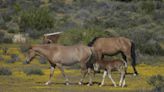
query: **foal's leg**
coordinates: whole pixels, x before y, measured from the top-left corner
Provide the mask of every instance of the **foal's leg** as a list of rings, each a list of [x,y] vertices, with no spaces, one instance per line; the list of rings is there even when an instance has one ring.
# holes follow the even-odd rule
[[[50,71],[50,75],[49,79],[45,84],[45,85],[49,85],[51,82],[52,78],[54,74],[54,72],[55,66],[51,66]]]
[[[117,86],[111,75],[111,71],[108,71],[108,75],[109,79],[111,79],[112,82],[115,87],[117,87]]]
[[[107,72],[108,71],[104,70],[103,78],[101,82],[101,85],[98,87],[102,87],[104,84],[105,78],[107,74]]]
[[[125,73],[121,73],[121,76],[119,86],[124,87],[125,85]]]
[[[125,78],[124,76],[122,87],[124,87],[126,83],[125,82]]]
[[[123,66],[118,69],[118,70],[120,73],[120,79],[119,86],[124,87],[125,85],[125,73],[126,67]]]
[[[66,85],[69,85],[69,81],[66,75],[65,74],[63,66],[60,64],[56,64],[59,69],[64,77],[65,79]]]

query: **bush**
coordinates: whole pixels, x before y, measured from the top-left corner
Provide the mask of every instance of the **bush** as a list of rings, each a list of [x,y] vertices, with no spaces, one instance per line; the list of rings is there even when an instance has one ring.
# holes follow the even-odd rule
[[[20,45],[19,48],[22,53],[24,53],[28,51],[30,46],[31,45],[25,44],[24,45]]]
[[[164,90],[164,76],[158,75],[154,75],[156,76],[151,76],[148,80],[147,82],[149,82],[147,83],[151,85],[154,86],[154,92],[163,92]]]
[[[12,74],[11,70],[5,67],[1,67],[0,70],[0,75],[11,75]]]
[[[19,56],[16,54],[12,54],[10,55],[11,59],[9,61],[8,59],[6,63],[14,63],[19,60]]]
[[[155,3],[154,2],[156,1],[150,0],[151,1],[147,0],[145,1],[141,1],[140,3],[140,7],[139,7],[141,12],[146,14],[153,13],[155,10]]]
[[[148,29],[152,29],[150,28],[154,26],[150,25],[151,26],[145,25],[143,25],[145,26],[138,27],[134,29],[132,27],[132,29],[121,31],[123,30],[116,30],[117,33],[121,36],[127,37],[131,39],[132,39],[135,44],[137,49],[139,49],[142,54],[157,55],[163,55],[164,51],[161,47],[159,42],[158,39],[158,32],[154,31],[156,30],[155,28],[152,32],[152,30],[146,30]]]
[[[0,57],[0,61],[4,61],[4,58],[2,57]]]
[[[82,29],[78,28],[80,29],[75,29],[69,30],[62,34],[60,38],[59,39],[59,43],[66,45],[71,45],[81,43],[88,44],[92,38],[93,40],[94,37],[101,36],[107,36],[108,34],[104,31],[97,29]]]
[[[30,67],[28,68],[24,68],[23,71],[26,75],[43,75],[44,74],[42,70],[39,68],[34,67]]]
[[[29,28],[27,27],[34,29],[40,30],[44,29],[42,30],[49,28],[53,28],[53,24],[54,24],[53,18],[50,14],[49,10],[48,9],[40,8],[32,8],[30,9],[29,9],[25,11],[22,12],[20,16],[21,18],[20,24],[22,28]]]
[[[4,31],[1,31],[0,29],[0,43],[12,43],[12,36],[8,34]]]
[[[34,37],[34,36],[30,36],[32,35],[36,35],[35,36],[36,37],[38,37],[42,34],[46,32],[45,30],[48,29],[50,29],[54,27],[54,20],[52,16],[50,14],[49,10],[44,8],[30,8],[30,9],[23,11],[20,15],[20,17],[21,19],[19,24],[21,28],[23,31],[24,32],[30,33],[29,34],[29,36]]]
[[[45,57],[41,56],[40,55],[39,60],[40,64],[46,64],[47,63],[47,59]]]
[[[3,43],[12,43],[12,36],[5,36],[3,39]]]
[[[11,33],[18,33],[19,31],[19,25],[16,23],[10,22],[7,24],[8,32]]]

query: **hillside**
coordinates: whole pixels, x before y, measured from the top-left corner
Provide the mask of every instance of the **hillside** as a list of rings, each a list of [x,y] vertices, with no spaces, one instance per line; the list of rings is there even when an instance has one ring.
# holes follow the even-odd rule
[[[142,53],[155,54],[153,53],[159,54],[163,53],[162,46],[163,48],[164,38],[164,2],[161,0],[147,0],[145,1],[139,0],[83,0],[30,0],[26,1],[22,0],[1,0],[0,7],[0,29],[6,30],[9,33],[15,34],[18,33],[28,33],[31,38],[37,39],[45,33],[57,31],[65,31],[66,33],[60,41],[60,43],[69,45],[71,44],[75,44],[78,42],[82,42],[85,44],[87,43],[96,36],[124,36],[129,38],[133,40]],[[0,41],[1,43],[10,42],[11,37],[2,37],[8,40]],[[141,44],[145,43],[144,46]],[[146,48],[149,47],[151,48]]]

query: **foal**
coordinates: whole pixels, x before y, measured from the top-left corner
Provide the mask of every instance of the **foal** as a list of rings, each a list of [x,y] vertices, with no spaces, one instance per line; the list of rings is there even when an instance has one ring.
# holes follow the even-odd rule
[[[117,86],[115,82],[111,76],[111,74],[112,70],[116,70],[120,72],[121,74],[119,85],[119,86],[124,87],[125,85],[125,74],[127,66],[126,68],[125,63],[125,62],[121,60],[112,60],[108,61],[106,60],[102,60],[100,61],[96,61],[94,64],[94,70],[97,71],[100,69],[103,69],[104,71],[103,77],[100,87],[104,85],[104,81],[107,74],[108,74],[109,80],[110,78],[115,87]]]

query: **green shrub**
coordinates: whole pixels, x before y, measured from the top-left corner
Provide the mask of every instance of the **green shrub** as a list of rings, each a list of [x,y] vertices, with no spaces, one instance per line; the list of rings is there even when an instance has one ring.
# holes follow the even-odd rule
[[[139,7],[141,12],[146,14],[153,13],[155,10],[155,3],[154,2],[156,1],[150,0],[146,0],[144,1],[140,1],[140,7]]]
[[[47,59],[45,57],[41,56],[40,55],[39,60],[40,64],[46,64],[47,63]]]
[[[40,30],[42,29],[53,28],[53,22],[54,24],[53,18],[50,14],[49,10],[48,9],[40,8],[32,8],[30,9],[29,9],[25,11],[22,12],[20,16],[21,20],[20,23],[21,27],[26,28],[31,27],[29,28]]]
[[[121,36],[127,37],[131,39],[132,39],[135,44],[137,49],[139,49],[142,54],[157,55],[163,55],[164,51],[163,53],[164,50],[161,47],[158,39],[159,35],[158,32],[154,31],[157,29],[154,27],[156,29],[150,30],[146,30],[148,29],[152,29],[150,28],[154,26],[150,25],[152,26],[145,25],[143,26],[139,26],[141,27],[134,28],[127,30],[116,30],[117,33]]]
[[[164,76],[158,75],[153,75],[155,76],[151,76],[148,80],[148,82],[147,80],[148,84],[152,85],[153,87],[154,85],[154,91],[157,92],[163,92],[164,90]]]
[[[1,67],[0,70],[0,75],[11,75],[12,73],[10,69],[5,67]]]
[[[26,10],[21,13],[20,14],[20,19],[21,19],[19,24],[22,31],[30,34],[29,35],[29,36],[35,38],[39,37],[41,35],[46,32],[47,32],[47,29],[52,29],[54,26],[54,19],[51,15],[49,10],[46,8],[31,8],[27,10]]]
[[[30,67],[28,68],[24,68],[23,71],[26,75],[43,75],[44,74],[42,70],[39,68],[34,67]]]
[[[3,31],[0,31],[0,43],[12,43],[12,36]]]
[[[59,43],[66,45],[71,45],[81,43],[88,44],[91,40],[92,39],[95,37],[100,36],[107,36],[108,34],[104,31],[96,29],[82,29],[78,28],[80,29],[75,29],[69,30],[63,33],[60,38],[59,41]]]

